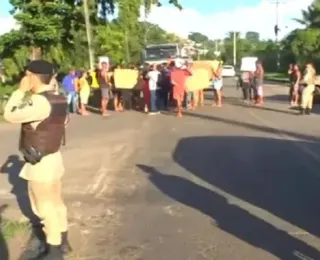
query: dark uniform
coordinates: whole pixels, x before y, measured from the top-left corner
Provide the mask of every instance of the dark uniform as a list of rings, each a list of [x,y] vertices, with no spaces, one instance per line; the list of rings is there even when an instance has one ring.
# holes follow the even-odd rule
[[[63,259],[62,252],[71,250],[67,240],[67,232],[68,228],[67,217],[67,210],[61,196],[61,178],[65,172],[62,156],[60,152],[61,143],[64,136],[66,119],[67,119],[67,102],[65,97],[56,93],[53,88],[49,83],[45,84],[40,83],[37,89],[32,89],[33,94],[26,98],[25,91],[19,89],[13,92],[5,108],[4,118],[11,123],[18,123],[22,124],[19,148],[26,162],[20,173],[20,177],[28,180],[28,192],[33,212],[40,218],[43,225],[43,230],[46,236],[47,253],[38,259],[55,260]],[[53,71],[53,65],[43,60],[37,60],[29,63],[27,67],[27,73],[36,75],[50,75]]]

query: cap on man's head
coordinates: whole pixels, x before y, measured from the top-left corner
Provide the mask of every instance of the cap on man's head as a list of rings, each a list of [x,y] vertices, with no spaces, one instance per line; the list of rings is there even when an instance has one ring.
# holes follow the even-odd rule
[[[26,69],[30,72],[34,74],[45,75],[53,75],[55,72],[55,68],[53,64],[44,60],[33,60],[27,64]]]

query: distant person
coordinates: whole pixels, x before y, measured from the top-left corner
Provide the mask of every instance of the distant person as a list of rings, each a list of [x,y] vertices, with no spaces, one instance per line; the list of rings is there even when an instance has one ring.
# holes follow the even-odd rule
[[[302,79],[302,76],[301,71],[298,65],[296,64],[294,65],[293,65],[290,82],[292,84],[290,85],[291,91],[291,106],[298,106],[299,101],[300,83]]]
[[[264,75],[264,71],[262,63],[259,61],[257,61],[256,64],[256,70],[254,74],[254,78],[256,93],[256,99],[255,104],[260,105],[261,103],[262,105],[264,101],[263,98],[263,87]]]
[[[88,116],[89,114],[87,110],[87,107],[90,94],[90,86],[87,78],[89,73],[86,71],[82,71],[81,74],[81,76],[79,80],[79,87],[80,105],[80,112],[82,116]]]
[[[310,62],[306,64],[306,69],[304,77],[305,88],[304,86],[302,93],[301,111],[301,115],[310,115],[311,113],[312,108],[313,104],[313,94],[315,90],[316,71],[312,63]]]
[[[63,78],[62,82],[62,86],[67,97],[68,107],[68,111],[74,113],[78,112],[77,111],[77,107],[78,99],[76,85],[76,73],[74,69],[70,69],[68,74]]]
[[[115,70],[123,68],[118,63],[112,70],[112,74],[110,78],[110,83],[112,87],[112,93],[113,91],[112,97],[113,95],[114,108],[116,112],[121,112],[123,111],[122,100],[122,91],[116,88],[118,87],[116,85],[115,82],[114,74]]]
[[[184,63],[181,59],[177,59],[174,61],[175,67],[171,73],[171,83],[173,86],[173,97],[176,101],[177,102],[176,106],[177,114],[178,117],[182,117],[183,105],[184,98],[186,89],[186,85],[185,87],[187,77],[189,76],[186,71],[182,69]]]
[[[109,82],[108,73],[109,68],[108,63],[104,62],[101,65],[101,70],[100,68],[97,72],[97,78],[99,85],[101,93],[101,110],[102,116],[110,116],[107,109],[110,98],[110,86]]]
[[[160,77],[160,73],[158,69],[157,68],[156,64],[152,64],[154,65],[151,65],[150,70],[147,74],[149,88],[150,94],[150,110],[149,114],[152,115],[159,113],[157,102],[158,102],[157,97],[158,84],[159,82]]]
[[[214,90],[215,98],[213,105],[213,106],[222,107],[222,89],[223,85],[222,72],[222,64],[220,63],[218,67],[213,73],[214,73],[214,77],[215,79],[213,85]]]
[[[251,83],[252,77],[252,73],[249,71],[243,71],[241,75],[241,86],[243,94],[243,98],[245,103],[250,103],[250,102],[253,98],[251,89],[252,87]]]

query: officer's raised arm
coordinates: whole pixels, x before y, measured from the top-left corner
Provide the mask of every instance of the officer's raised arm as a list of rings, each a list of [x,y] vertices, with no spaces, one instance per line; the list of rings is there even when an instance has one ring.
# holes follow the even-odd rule
[[[19,89],[13,92],[4,110],[4,116],[5,120],[11,123],[23,123],[30,122],[41,121],[48,117],[51,111],[51,107],[49,103],[46,98],[41,95],[34,94],[29,96],[26,95],[28,91],[32,89],[32,84],[30,76],[25,76],[21,81],[19,85]]]

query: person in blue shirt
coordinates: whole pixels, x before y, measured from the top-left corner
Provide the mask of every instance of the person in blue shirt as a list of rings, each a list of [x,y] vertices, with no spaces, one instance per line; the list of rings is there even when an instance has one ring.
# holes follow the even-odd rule
[[[77,112],[77,102],[78,102],[77,98],[76,79],[76,74],[74,69],[70,69],[68,74],[64,77],[62,82],[62,86],[67,96],[68,107],[69,109],[69,111],[71,107],[73,113]]]

